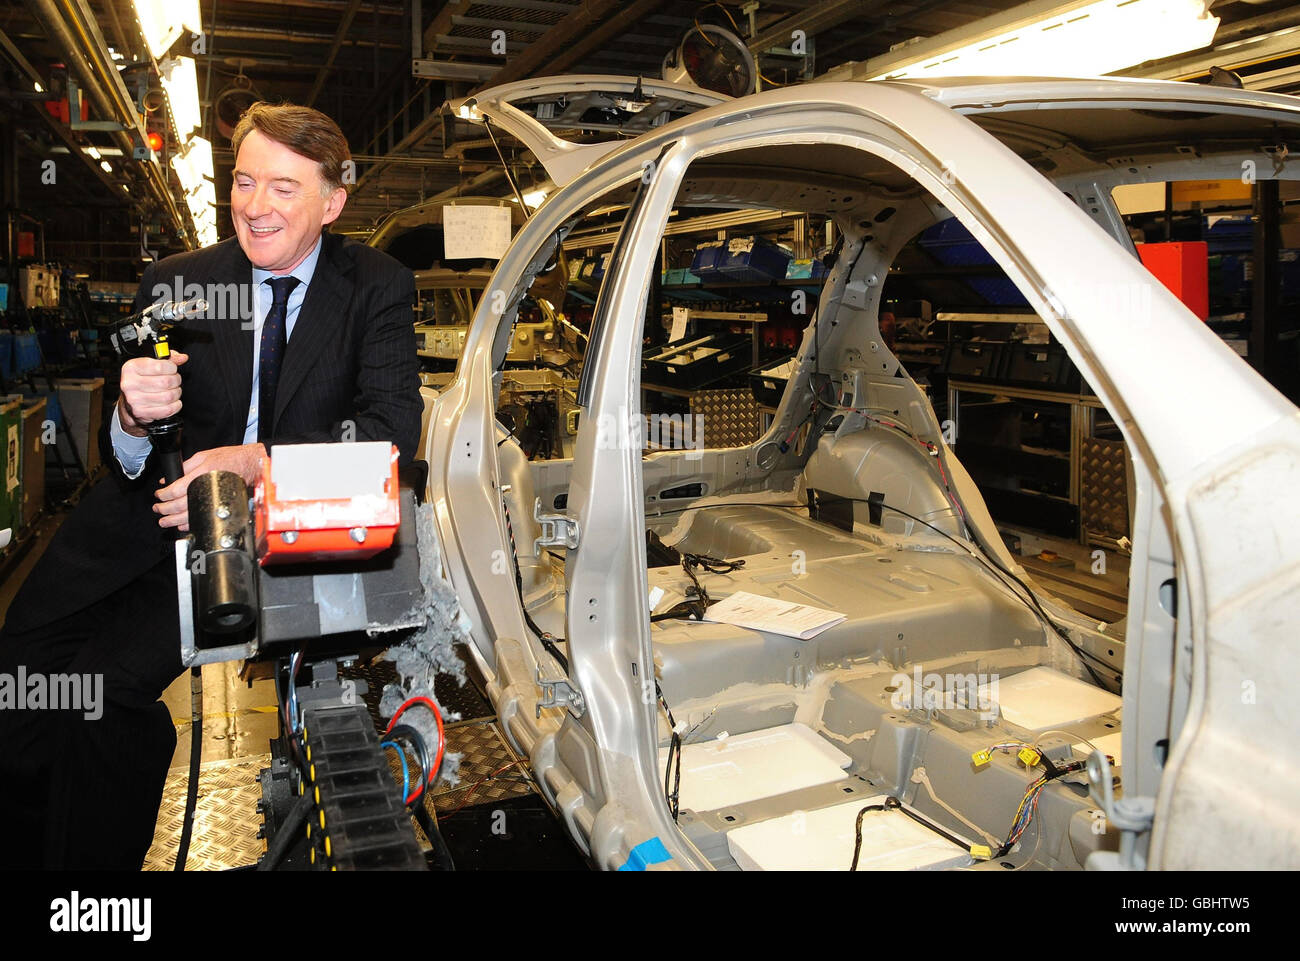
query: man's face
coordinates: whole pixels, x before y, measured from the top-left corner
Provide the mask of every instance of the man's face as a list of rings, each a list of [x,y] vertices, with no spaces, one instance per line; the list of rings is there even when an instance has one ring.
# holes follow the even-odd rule
[[[278,274],[288,273],[300,263],[314,247],[324,226],[337,219],[346,199],[346,193],[341,187],[322,197],[323,182],[316,162],[253,129],[242,141],[236,159],[231,196],[232,217],[239,243],[254,266]]]

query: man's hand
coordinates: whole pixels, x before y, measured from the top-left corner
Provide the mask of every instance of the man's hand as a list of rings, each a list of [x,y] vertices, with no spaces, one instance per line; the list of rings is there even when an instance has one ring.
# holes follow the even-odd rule
[[[200,452],[184,462],[182,478],[158,490],[156,495],[159,502],[153,506],[154,512],[160,515],[160,526],[164,528],[178,528],[183,532],[189,532],[187,491],[190,484],[198,476],[214,470],[224,470],[239,474],[247,484],[252,484],[261,476],[266,455],[264,447],[258,443],[216,448]]]
[[[123,365],[120,378],[119,416],[123,429],[135,438],[145,436],[147,424],[172,416],[181,410],[181,378],[177,368],[188,360],[188,356],[178,351],[173,351],[169,359],[133,358]]]

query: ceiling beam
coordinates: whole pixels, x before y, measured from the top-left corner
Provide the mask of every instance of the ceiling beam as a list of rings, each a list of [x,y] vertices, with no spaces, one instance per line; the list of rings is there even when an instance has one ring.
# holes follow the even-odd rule
[[[332,68],[336,56],[351,24],[360,6],[361,0],[351,0],[344,12],[334,36],[327,56],[321,65],[309,94],[305,101],[305,106],[309,107],[313,106]]]
[[[552,58],[559,58],[566,64],[571,61],[564,59],[572,46],[584,44],[589,34],[597,30],[606,17],[623,6],[619,0],[585,0],[563,19],[516,56],[511,57],[490,81],[479,86],[476,90],[544,74],[549,69]],[[628,8],[639,7],[647,0],[639,0]],[[625,19],[617,15],[615,19]]]
[[[636,0],[622,11],[591,32],[581,40],[566,47],[543,67],[534,73],[539,77],[561,74],[588,55],[605,46],[610,41],[624,32],[625,28],[643,20],[664,4],[664,0]],[[549,34],[542,40],[549,41]]]
[[[453,18],[467,14],[469,9],[472,4],[472,0],[446,0],[436,14],[429,26],[425,29],[423,39],[423,52],[426,57],[433,57],[437,44],[437,37],[448,34],[453,24]]]
[[[883,0],[834,0],[834,2],[820,4],[790,15],[762,30],[746,42],[752,52],[759,53],[771,47],[789,47],[793,31],[802,30],[810,37],[848,21],[867,15],[883,5]]]

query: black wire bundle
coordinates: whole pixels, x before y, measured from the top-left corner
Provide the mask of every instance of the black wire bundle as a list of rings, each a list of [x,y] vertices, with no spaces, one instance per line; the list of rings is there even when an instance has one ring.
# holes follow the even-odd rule
[[[743,559],[735,561],[727,561],[706,555],[683,553],[681,557],[681,567],[692,583],[693,589],[684,601],[659,614],[650,616],[651,623],[680,618],[702,620],[705,612],[712,602],[707,591],[700,582],[694,568],[699,567],[711,573],[719,574],[730,573],[743,567],[745,563]]]
[[[931,822],[906,806],[896,796],[887,796],[882,804],[874,804],[865,806],[858,812],[855,823],[855,846],[850,871],[857,872],[862,843],[862,827],[865,814],[874,811],[886,811],[897,810],[928,829],[938,834],[963,849],[968,850],[969,846],[967,842],[941,827]]]
[[[443,870],[455,870],[455,865],[448,847],[439,830],[436,819],[429,811],[426,805],[426,794],[422,789],[407,805],[433,847],[436,868]],[[418,729],[408,724],[397,724],[388,732],[387,737],[392,740],[405,738],[415,750],[419,771],[419,783],[423,786],[429,775],[431,764],[427,743]],[[407,762],[406,750],[399,750],[399,760],[404,766]]]
[[[655,684],[657,699],[667,719],[671,734],[664,779],[664,792],[672,818],[676,822],[679,816],[682,739],[677,730],[677,725],[657,679]]]
[[[502,503],[512,557],[515,583],[522,613],[527,626],[561,668],[567,677],[569,673],[569,663],[567,658],[559,649],[556,642],[564,643],[564,639],[543,630],[536,624],[527,608],[523,592],[522,577],[508,504],[503,496]]]

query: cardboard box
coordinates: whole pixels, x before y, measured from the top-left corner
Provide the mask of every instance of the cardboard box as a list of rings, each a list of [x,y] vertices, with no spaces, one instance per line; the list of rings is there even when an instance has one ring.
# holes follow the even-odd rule
[[[58,424],[58,453],[65,464],[74,464],[73,451],[69,444],[69,433],[81,464],[88,475],[100,465],[98,437],[103,417],[103,378],[83,379],[62,378],[55,381],[57,396],[68,424],[68,433],[64,433],[62,423]]]
[[[29,526],[44,507],[45,489],[45,450],[43,426],[47,418],[47,400],[42,397],[25,397],[22,403],[22,483],[21,522],[23,527]]]

